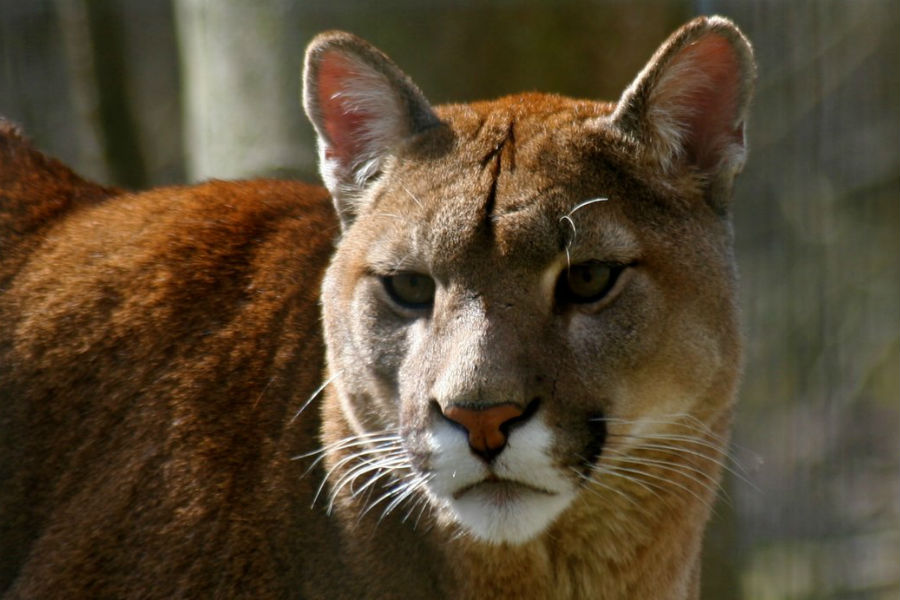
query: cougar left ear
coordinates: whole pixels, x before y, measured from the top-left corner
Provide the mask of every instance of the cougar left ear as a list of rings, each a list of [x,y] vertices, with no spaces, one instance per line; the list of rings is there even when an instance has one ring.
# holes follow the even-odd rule
[[[333,198],[343,226],[348,226],[358,213],[366,188],[381,171],[385,160],[403,140],[440,122],[424,96],[411,80],[385,55],[362,39],[344,32],[329,32],[316,36],[307,49],[303,78],[303,102],[305,110],[317,133],[321,175]]]
[[[743,167],[746,154],[744,128],[756,72],[751,45],[732,21],[719,17],[700,17],[686,24],[663,44],[635,80],[624,92],[612,116],[613,123],[622,131],[638,141],[647,157],[667,174],[677,173],[686,166],[694,167],[708,180],[713,201],[726,202],[733,178]]]

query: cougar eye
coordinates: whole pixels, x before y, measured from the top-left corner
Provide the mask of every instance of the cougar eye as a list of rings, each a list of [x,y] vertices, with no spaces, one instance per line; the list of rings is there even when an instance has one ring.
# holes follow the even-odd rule
[[[584,304],[591,303],[601,300],[611,290],[623,268],[621,265],[616,265],[595,261],[590,261],[570,266],[560,277],[557,286],[556,296],[559,303],[568,304]]]
[[[436,288],[434,280],[429,276],[423,274],[411,272],[406,272],[382,277],[382,284],[393,301],[406,308],[420,309],[429,307],[433,302]]]

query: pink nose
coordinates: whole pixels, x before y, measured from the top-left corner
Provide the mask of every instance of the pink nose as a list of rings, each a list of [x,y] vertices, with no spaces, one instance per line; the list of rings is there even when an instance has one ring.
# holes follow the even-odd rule
[[[520,407],[512,402],[484,407],[472,408],[457,405],[453,405],[442,411],[445,417],[463,427],[468,433],[468,443],[473,451],[489,461],[501,451],[507,442],[507,434],[503,426],[521,417],[525,411]]]

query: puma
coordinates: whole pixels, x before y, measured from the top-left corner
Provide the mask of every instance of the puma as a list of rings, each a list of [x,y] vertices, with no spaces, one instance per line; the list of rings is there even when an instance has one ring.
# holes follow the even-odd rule
[[[681,599],[698,597],[701,539],[720,482],[741,359],[730,209],[731,183],[746,159],[744,128],[755,71],[750,45],[732,22],[714,17],[695,19],[667,40],[615,104],[531,93],[486,102],[432,107],[411,80],[380,52],[349,33],[323,33],[307,48],[303,104],[316,130],[325,189],[296,182],[219,182],[130,193],[90,183],[36,150],[8,123],[0,131],[0,587],[3,598],[222,598]]]

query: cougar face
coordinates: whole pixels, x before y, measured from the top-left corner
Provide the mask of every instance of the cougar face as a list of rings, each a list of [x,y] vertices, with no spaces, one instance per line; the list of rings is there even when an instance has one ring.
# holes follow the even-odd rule
[[[386,165],[367,193],[364,208],[348,228],[324,283],[325,328],[338,392],[356,435],[398,436],[382,466],[403,471],[404,493],[423,497],[445,520],[488,542],[523,543],[544,530],[592,484],[606,485],[604,469],[635,444],[642,431],[655,431],[682,415],[721,408],[704,406],[720,365],[737,361],[728,229],[704,198],[666,190],[664,182],[637,176],[642,165],[629,156],[633,143],[610,125],[611,106],[530,94],[472,106],[439,108],[440,123],[417,135]],[[682,242],[693,229],[707,232],[704,244]]]

